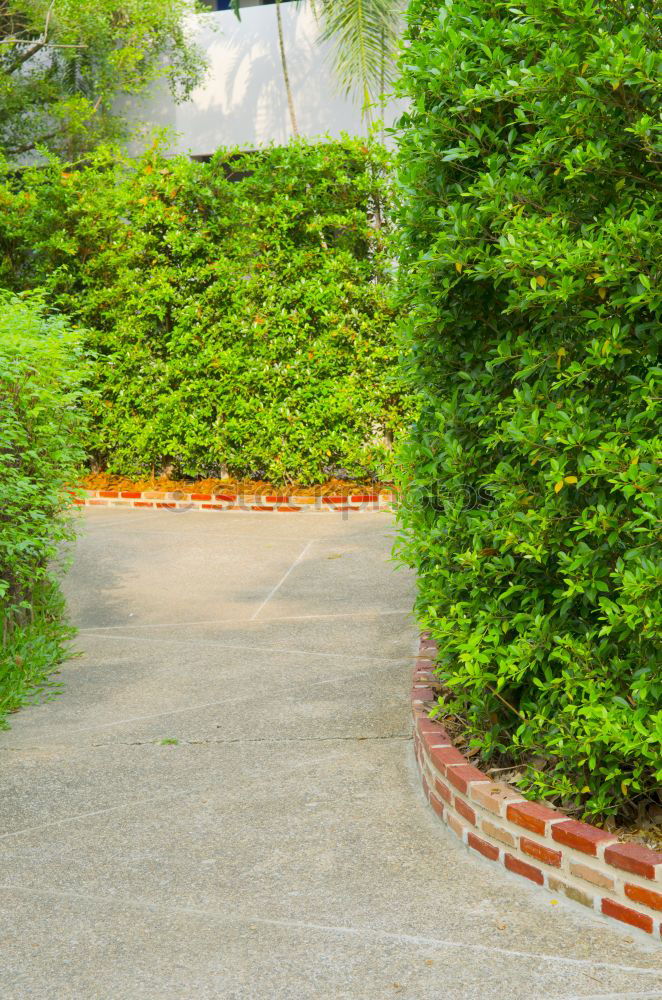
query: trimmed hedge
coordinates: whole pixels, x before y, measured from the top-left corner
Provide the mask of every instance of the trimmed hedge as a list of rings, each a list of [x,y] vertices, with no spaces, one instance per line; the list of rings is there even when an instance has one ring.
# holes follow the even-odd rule
[[[63,170],[57,165],[7,178],[0,196],[0,249],[5,249],[0,281],[15,287],[44,284],[54,305],[87,328],[89,343],[97,355],[88,450],[98,468],[129,476],[144,476],[154,471],[201,478],[225,475],[314,483],[340,473],[363,479],[388,476],[391,463],[390,440],[402,422],[405,406],[397,371],[393,311],[387,300],[388,262],[385,250],[386,153],[377,145],[349,139],[316,145],[302,141],[249,154],[221,150],[209,164],[164,157],[157,147],[136,162],[103,150],[87,168]]]
[[[38,300],[23,300],[0,293],[0,729],[7,713],[14,710],[44,682],[64,656],[63,641],[72,634],[63,616],[63,605],[54,571],[63,541],[71,537],[70,504],[62,488],[76,477],[82,459],[81,438],[80,388],[83,366],[79,337],[60,318],[48,318]]]
[[[587,815],[630,814],[659,802],[662,773],[662,672],[660,668],[659,429],[660,232],[660,36],[652,4],[566,0],[525,0],[520,6],[484,0],[412,0],[409,11],[409,46],[403,54],[401,92],[412,100],[401,122],[399,173],[403,193],[401,255],[410,372],[420,394],[422,413],[402,450],[403,556],[419,573],[419,617],[440,645],[439,673],[485,762],[523,762],[523,786]]]

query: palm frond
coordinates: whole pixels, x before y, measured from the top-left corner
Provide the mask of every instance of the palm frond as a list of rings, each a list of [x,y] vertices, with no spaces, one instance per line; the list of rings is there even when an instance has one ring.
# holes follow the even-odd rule
[[[319,0],[320,15],[323,39],[332,42],[334,49],[334,69],[341,87],[346,94],[353,92],[359,95],[365,108],[376,100],[393,77],[394,57],[402,25],[401,21],[403,6],[398,0]]]

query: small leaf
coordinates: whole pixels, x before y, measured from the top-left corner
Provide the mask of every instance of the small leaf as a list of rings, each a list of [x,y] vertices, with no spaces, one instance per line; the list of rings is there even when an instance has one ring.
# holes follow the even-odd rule
[[[562,479],[555,484],[554,488],[554,492],[558,494],[562,489],[564,484]]]
[[[536,282],[538,286],[542,288],[546,285],[546,278],[542,275],[538,275],[536,278]]]
[[[455,265],[456,273],[461,274],[463,269],[463,264],[460,262],[455,261]]]
[[[606,298],[607,293],[607,289],[604,287],[600,287],[598,290],[599,297],[603,300]]]
[[[575,484],[578,482],[578,478],[575,476],[570,475],[572,476],[565,476],[564,478],[564,482],[568,484]]]

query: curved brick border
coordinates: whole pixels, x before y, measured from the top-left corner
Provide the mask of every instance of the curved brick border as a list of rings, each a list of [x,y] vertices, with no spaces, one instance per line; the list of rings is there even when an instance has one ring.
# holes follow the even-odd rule
[[[251,495],[245,494],[222,493],[204,494],[179,491],[153,491],[107,490],[71,490],[72,502],[79,506],[98,506],[129,507],[141,509],[167,509],[173,511],[184,511],[191,510],[207,512],[215,511],[254,512],[359,512],[392,510],[396,496],[391,490],[375,493],[352,494],[348,496]]]
[[[455,747],[441,724],[428,718],[425,704],[436,699],[432,669],[437,652],[436,643],[423,633],[414,672],[411,694],[415,750],[425,795],[435,812],[471,850],[556,894],[564,894],[572,900],[651,935],[662,936],[662,854],[637,844],[623,842],[603,830],[569,818],[559,811],[525,798],[505,782],[494,781],[470,763]]]

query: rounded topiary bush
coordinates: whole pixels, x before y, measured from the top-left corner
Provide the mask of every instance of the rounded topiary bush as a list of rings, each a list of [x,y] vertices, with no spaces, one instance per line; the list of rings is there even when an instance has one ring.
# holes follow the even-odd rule
[[[402,58],[402,91],[412,102],[401,122],[400,151],[402,295],[409,320],[406,332],[409,370],[420,396],[421,414],[401,452],[403,556],[419,573],[418,615],[441,646],[439,672],[485,761],[526,762],[523,781],[534,793],[552,797],[588,815],[608,815],[659,801],[662,753],[662,674],[659,655],[659,371],[656,367],[660,312],[660,161],[659,122],[660,38],[652,4],[529,0],[518,6],[484,0],[414,0],[409,9],[409,45]]]

